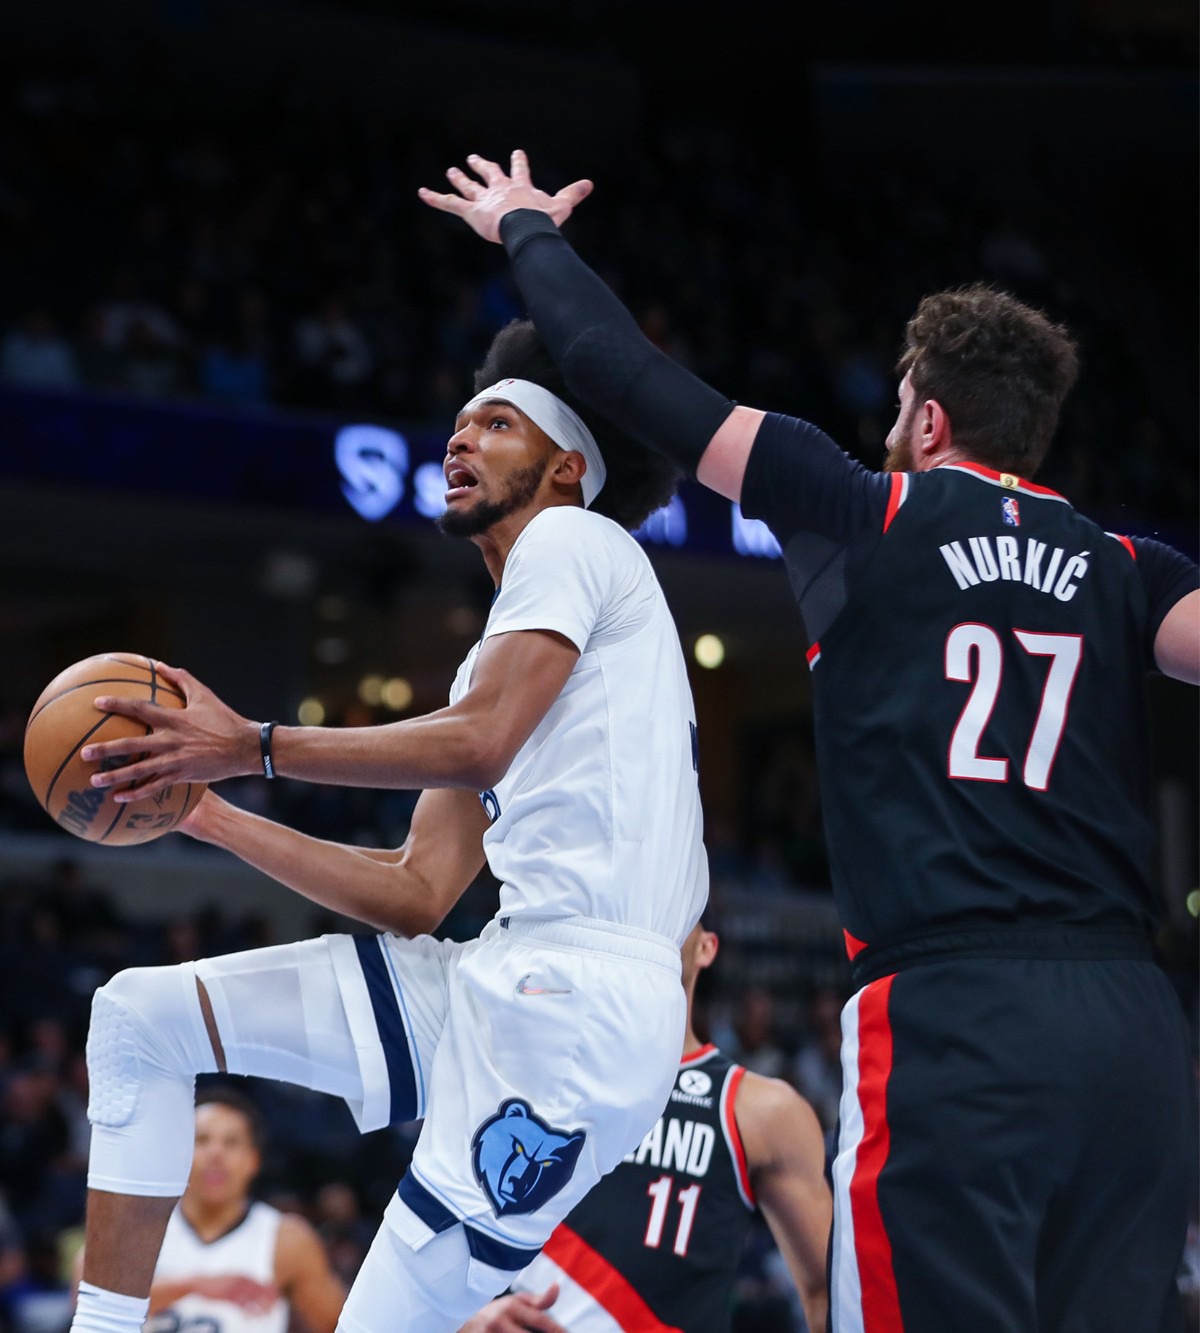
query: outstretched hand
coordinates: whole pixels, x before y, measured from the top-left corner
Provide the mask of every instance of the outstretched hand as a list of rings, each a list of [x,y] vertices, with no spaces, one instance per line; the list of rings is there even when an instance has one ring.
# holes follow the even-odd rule
[[[261,771],[257,725],[239,715],[186,671],[156,663],[157,672],[185,696],[185,708],[169,708],[143,700],[100,695],[94,701],[100,711],[130,717],[152,729],[147,735],[90,744],[81,751],[83,761],[102,765],[91,778],[93,788],[121,788],[112,797],[118,804],[144,799],[177,782],[210,782]]]
[[[497,164],[473,154],[468,156],[467,164],[483,183],[456,167],[450,168],[445,174],[457,193],[438,193],[423,187],[418,190],[419,197],[431,207],[460,217],[485,240],[500,243],[500,222],[504,215],[516,209],[526,208],[545,212],[560,226],[569,218],[574,210],[593,191],[593,183],[586,179],[575,181],[551,195],[533,185],[526,154],[519,148],[512,153],[509,175]]]

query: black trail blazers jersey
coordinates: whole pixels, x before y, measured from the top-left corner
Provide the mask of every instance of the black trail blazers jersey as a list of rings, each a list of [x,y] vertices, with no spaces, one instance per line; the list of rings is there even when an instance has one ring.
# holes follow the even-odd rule
[[[1062,498],[1022,482],[1009,485],[973,468],[951,466],[895,479],[896,502],[885,536],[813,660],[820,770],[833,777],[826,784],[832,865],[843,889],[842,916],[849,932],[866,943],[961,919],[1148,924],[1152,906],[1146,875],[1150,859],[1145,701],[1145,599],[1130,548],[1079,516]],[[886,835],[876,841],[860,836],[866,809]]]
[[[810,642],[816,738],[833,883],[850,952],[965,926],[1091,926],[1147,932],[1159,911],[1147,877],[1152,855],[1145,679],[1162,610],[1195,585],[1195,566],[1159,544],[1107,534],[1053,491],[972,463],[949,464],[921,473],[878,474],[860,468],[808,423],[768,417],[751,457],[743,497],[747,513],[764,516],[781,542]]]
[[[598,1183],[555,1231],[537,1260],[523,1272],[517,1284],[522,1290],[540,1291],[551,1281],[559,1281],[564,1291],[550,1313],[573,1333],[618,1327],[640,1333],[726,1333],[730,1327],[732,1283],[754,1207],[744,1152],[734,1116],[734,1099],[745,1069],[733,1063],[714,1046],[708,1045],[682,1060],[669,1103],[638,1149]]]

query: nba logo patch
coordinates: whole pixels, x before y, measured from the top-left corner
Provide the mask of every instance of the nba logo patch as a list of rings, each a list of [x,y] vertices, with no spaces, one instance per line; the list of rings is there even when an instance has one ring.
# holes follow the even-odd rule
[[[1003,519],[1006,525],[1015,527],[1020,526],[1020,518],[1018,501],[1013,497],[1005,497],[1002,501],[1002,509]]]

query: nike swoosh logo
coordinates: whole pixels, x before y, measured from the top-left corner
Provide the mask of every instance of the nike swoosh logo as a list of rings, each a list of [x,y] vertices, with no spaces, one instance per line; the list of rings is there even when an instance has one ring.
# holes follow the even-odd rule
[[[538,987],[528,985],[532,974],[526,974],[515,984],[514,993],[527,996],[550,995],[561,995],[573,993],[570,988],[564,989]]]

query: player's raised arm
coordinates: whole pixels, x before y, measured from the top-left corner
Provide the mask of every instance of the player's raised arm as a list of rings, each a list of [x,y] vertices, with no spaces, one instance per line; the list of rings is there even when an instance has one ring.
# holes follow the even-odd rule
[[[591,189],[590,182],[576,182],[553,197],[533,186],[525,153],[513,152],[510,175],[494,163],[472,154],[467,163],[480,180],[454,167],[447,174],[457,194],[418,191],[424,203],[461,218],[486,240],[503,242],[530,315],[572,390],[593,409],[647,446],[669,456],[705,485],[728,498],[739,500],[746,462],[764,412],[736,405],[653,346],[611,290],[578,256],[557,228]]]

